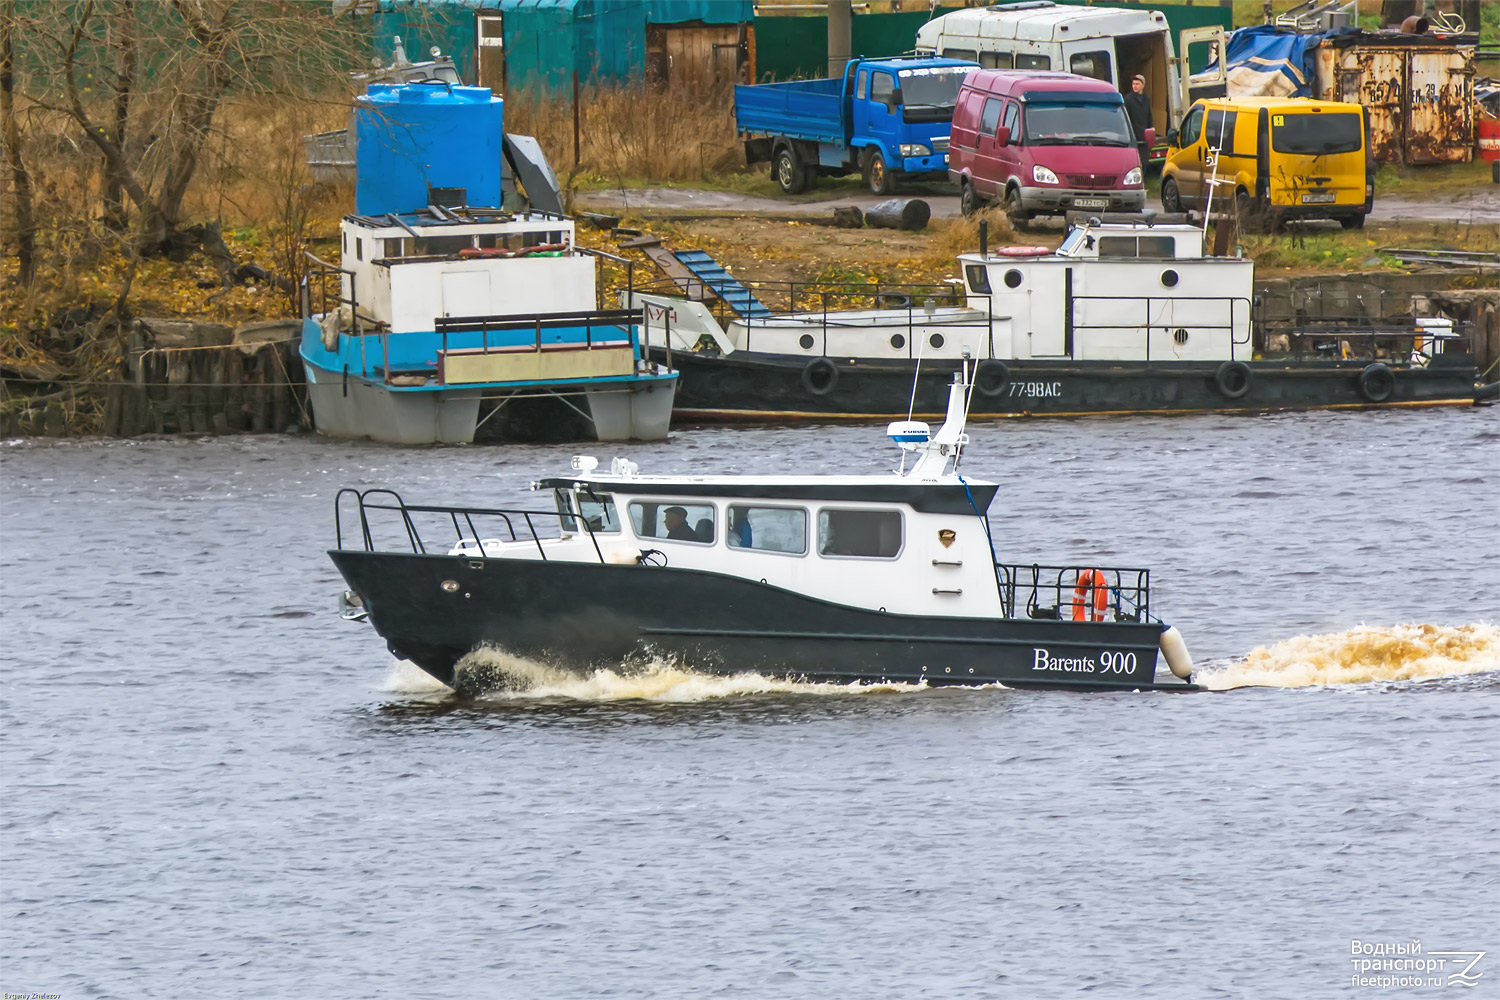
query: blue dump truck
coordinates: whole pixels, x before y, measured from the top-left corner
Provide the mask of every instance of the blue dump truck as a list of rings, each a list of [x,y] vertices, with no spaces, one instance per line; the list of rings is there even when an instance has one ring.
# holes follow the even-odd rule
[[[929,176],[946,181],[949,137],[957,94],[967,74],[979,68],[977,63],[942,57],[895,57],[850,60],[841,77],[737,86],[735,92],[736,127],[744,141],[748,163],[771,162],[772,177],[786,193],[798,193],[816,185],[819,174],[843,176],[857,169],[872,192],[888,195],[902,176]]]

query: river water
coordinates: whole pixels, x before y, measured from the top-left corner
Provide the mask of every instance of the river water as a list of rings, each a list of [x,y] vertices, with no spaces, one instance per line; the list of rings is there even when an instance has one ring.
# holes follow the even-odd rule
[[[532,687],[463,703],[390,657],[369,627],[335,617],[340,581],[327,558],[337,488],[388,484],[413,503],[532,504],[524,484],[565,467],[573,446],[403,450],[292,437],[0,445],[0,594],[4,631],[0,989],[73,997],[1290,997],[1500,994],[1500,500],[1500,411],[1434,411],[1018,422],[976,426],[964,471],[1004,484],[991,513],[1001,560],[1151,566],[1154,609],[1181,629],[1214,691],[1192,695],[835,687],[705,677],[665,664],[574,679],[515,662]],[[618,448],[649,472],[883,471],[893,457],[878,428],[685,429],[664,444]],[[1427,953],[1485,951],[1476,988],[1446,985],[1462,962],[1396,985],[1363,982],[1354,949],[1416,942]]]

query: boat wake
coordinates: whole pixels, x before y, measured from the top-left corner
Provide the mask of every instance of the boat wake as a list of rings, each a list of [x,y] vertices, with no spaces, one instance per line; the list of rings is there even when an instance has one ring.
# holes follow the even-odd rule
[[[928,690],[926,685],[890,683],[815,683],[769,677],[752,672],[724,676],[699,673],[659,658],[581,674],[491,648],[483,647],[466,655],[456,667],[456,686],[466,693],[489,700],[563,700],[601,702],[641,700],[665,703],[689,703],[766,694],[837,695],[916,692]]]
[[[1396,626],[1362,626],[1343,632],[1290,638],[1267,647],[1256,647],[1243,659],[1216,668],[1206,667],[1193,677],[1196,682],[1214,691],[1243,686],[1295,687],[1408,681],[1500,671],[1500,626],[1481,624],[1453,626],[1409,624]]]

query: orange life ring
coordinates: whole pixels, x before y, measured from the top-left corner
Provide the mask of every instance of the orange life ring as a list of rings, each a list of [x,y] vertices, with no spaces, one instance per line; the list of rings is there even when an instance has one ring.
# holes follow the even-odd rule
[[[1072,601],[1072,617],[1074,621],[1102,621],[1109,605],[1109,588],[1104,572],[1098,569],[1085,569],[1079,571]]]
[[[1048,255],[1054,252],[1047,247],[1037,246],[1007,246],[995,248],[990,252],[994,255],[1002,257],[1032,257]]]

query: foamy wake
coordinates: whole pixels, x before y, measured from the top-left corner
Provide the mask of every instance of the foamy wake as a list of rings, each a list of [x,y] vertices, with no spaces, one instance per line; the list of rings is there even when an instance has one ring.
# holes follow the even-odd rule
[[[1484,624],[1453,626],[1412,624],[1395,626],[1360,626],[1345,632],[1291,638],[1267,647],[1256,647],[1241,661],[1197,673],[1193,680],[1215,691],[1246,685],[1288,687],[1403,681],[1500,671],[1500,627]]]
[[[463,657],[456,669],[458,684],[491,700],[526,700],[559,699],[600,702],[642,700],[670,703],[685,703],[762,694],[837,695],[926,691],[926,684],[844,684],[800,682],[768,677],[753,672],[722,676],[697,673],[660,660],[595,670],[586,674],[572,672],[491,648],[481,648]]]

